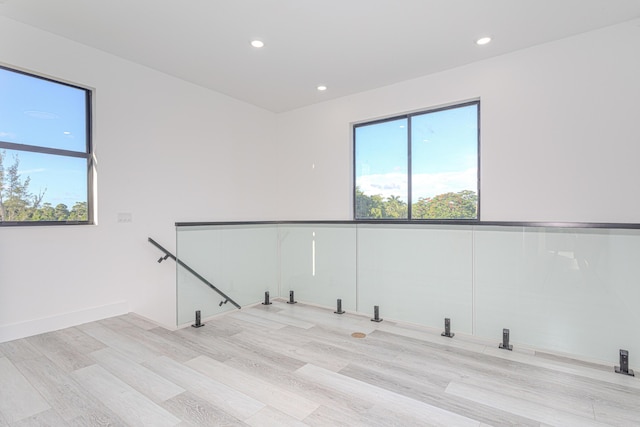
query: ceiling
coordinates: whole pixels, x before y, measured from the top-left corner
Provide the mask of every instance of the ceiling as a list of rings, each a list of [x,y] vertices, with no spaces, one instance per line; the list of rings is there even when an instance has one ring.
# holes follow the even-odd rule
[[[384,86],[640,17],[640,0],[184,0],[0,0],[0,15],[53,33],[275,112],[282,112],[330,99]],[[487,34],[494,40],[486,46],[477,46],[474,40]],[[249,44],[252,39],[261,39],[266,45],[256,50]],[[322,84],[329,88],[323,93],[315,89]]]

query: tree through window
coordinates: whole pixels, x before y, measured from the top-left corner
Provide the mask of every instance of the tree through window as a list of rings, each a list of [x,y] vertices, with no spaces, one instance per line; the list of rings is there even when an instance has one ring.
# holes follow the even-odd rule
[[[426,111],[360,124],[354,126],[354,189],[355,219],[446,220],[477,220],[479,201],[479,102],[475,101],[449,107]]]
[[[90,119],[91,91],[82,88],[6,68],[0,66],[0,225],[92,223],[92,212],[91,173],[92,165]]]

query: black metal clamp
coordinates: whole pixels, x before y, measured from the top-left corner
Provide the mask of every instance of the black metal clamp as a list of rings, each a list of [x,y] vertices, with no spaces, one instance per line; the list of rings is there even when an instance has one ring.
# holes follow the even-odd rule
[[[635,376],[634,371],[629,368],[629,352],[626,350],[620,349],[619,354],[620,366],[615,366],[615,372],[621,374],[632,376]]]
[[[203,327],[204,325],[205,324],[201,323],[201,311],[199,310],[198,309],[195,313],[195,323],[191,325],[192,327],[197,328]]]
[[[289,301],[287,301],[287,304],[295,304],[298,302],[294,300],[294,291],[292,290],[290,290],[289,295]]]
[[[157,261],[160,263],[168,258],[172,258],[177,264],[185,269],[206,285],[217,293],[226,300],[235,306],[236,308],[241,309],[241,306],[219,289],[201,275],[194,270],[167,250],[154,240],[152,238],[148,238],[148,241],[165,254]]]
[[[441,336],[452,338],[455,334],[456,333],[451,333],[450,328],[450,318],[446,318],[444,319],[445,331],[441,333]]]
[[[269,295],[269,291],[265,291],[264,298],[264,302],[262,302],[262,305],[271,305],[272,303],[270,302]]]
[[[510,333],[509,329],[504,328],[506,329],[503,329],[503,339],[502,343],[499,344],[499,348],[511,351],[513,350],[513,346],[509,344],[509,337]]]
[[[374,318],[371,319],[371,321],[377,322],[381,322],[383,319],[379,317],[379,306],[375,305],[377,306],[374,306]]]

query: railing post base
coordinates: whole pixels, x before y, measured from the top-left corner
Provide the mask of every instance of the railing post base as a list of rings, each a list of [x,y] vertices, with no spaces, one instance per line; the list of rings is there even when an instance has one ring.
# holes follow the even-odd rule
[[[298,302],[294,300],[294,291],[292,290],[290,290],[289,297],[289,301],[287,301],[287,304],[295,304]]]
[[[511,351],[513,350],[513,346],[509,344],[509,337],[510,333],[509,329],[504,328],[506,329],[503,329],[503,342],[499,344],[499,348]]]
[[[264,300],[264,302],[262,302],[262,305],[270,305],[272,304],[269,299],[269,291],[265,291]]]
[[[615,372],[617,373],[631,376],[635,376],[634,371],[629,368],[628,359],[629,361],[629,355],[627,350],[620,349],[619,354],[620,362],[620,366],[615,366]]]
[[[445,331],[440,335],[442,336],[450,338],[451,338],[456,334],[450,332],[450,318],[446,318],[444,319],[445,327]]]
[[[202,311],[199,310],[195,311],[195,323],[191,325],[192,327],[197,328],[203,327],[204,325],[205,324],[201,323],[201,312]]]
[[[370,319],[372,320],[370,321],[379,322],[383,321],[383,319],[379,317],[379,306],[375,305],[377,306],[374,306],[374,318]]]

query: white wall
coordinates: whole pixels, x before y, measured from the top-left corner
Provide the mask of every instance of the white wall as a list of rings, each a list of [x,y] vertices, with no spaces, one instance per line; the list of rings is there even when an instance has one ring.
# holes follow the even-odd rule
[[[640,27],[635,23],[623,24],[418,79],[276,115],[107,54],[0,17],[0,62],[95,88],[95,144],[98,163],[98,226],[57,227],[0,227],[0,342],[132,310],[167,326],[175,325],[175,264],[168,262],[157,265],[158,251],[145,241],[150,236],[175,251],[175,221],[190,221],[296,219],[351,219],[351,123],[476,98],[482,100],[482,219],[502,221],[559,221],[640,222],[640,201],[634,184],[640,180],[637,120],[640,115]],[[132,212],[132,224],[117,224],[117,212]]]
[[[275,219],[277,206],[269,201],[275,185],[275,118],[274,114],[93,49],[0,17],[0,60],[3,64],[51,76],[95,89],[95,107],[94,140],[98,172],[98,226],[36,227],[0,227],[0,342],[117,314],[133,311],[167,326],[175,326],[175,263],[155,263],[161,253],[146,241],[151,236],[175,253],[175,221],[194,221]],[[130,212],[134,216],[131,224],[117,224],[117,212]]]
[[[640,112],[640,25],[637,21],[610,27],[447,71],[281,114],[277,117],[278,125],[280,156],[283,161],[279,181],[281,212],[284,219],[352,219],[352,156],[350,123],[359,122],[471,99],[481,98],[481,219],[487,221],[555,221],[640,223],[640,200],[637,196],[637,184],[640,180],[640,137],[637,129]]]

